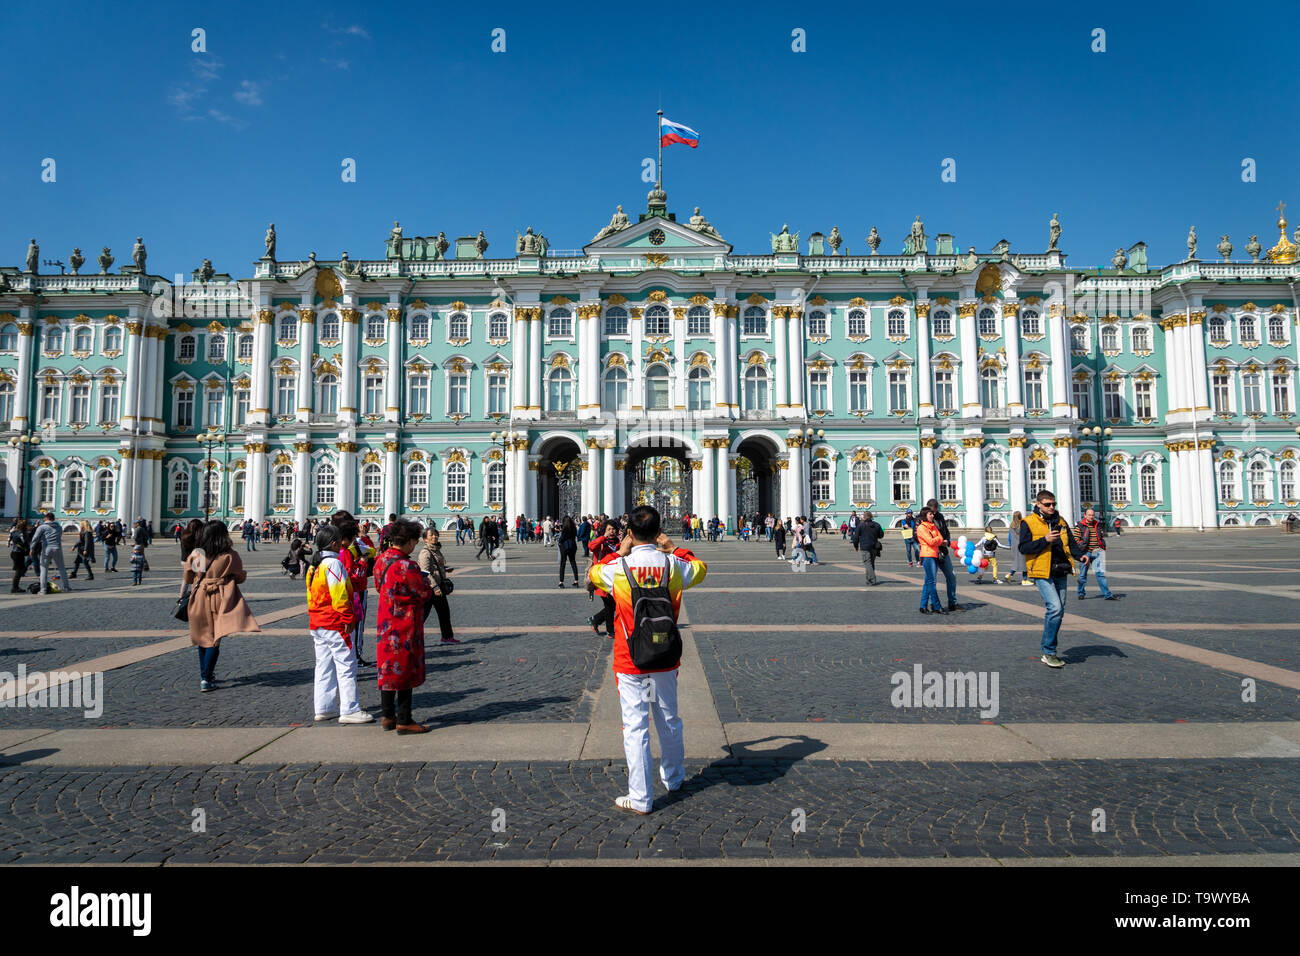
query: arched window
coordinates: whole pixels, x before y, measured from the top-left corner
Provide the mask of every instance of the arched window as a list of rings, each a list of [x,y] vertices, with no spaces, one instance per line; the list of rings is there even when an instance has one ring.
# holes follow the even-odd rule
[[[605,317],[605,336],[624,336],[628,334],[628,311],[622,307],[614,306],[606,310]]]
[[[956,501],[958,497],[957,468],[956,463],[952,461],[944,461],[939,464],[938,473],[938,496],[941,501]]]
[[[1136,326],[1131,331],[1132,345],[1134,352],[1143,352],[1151,350],[1150,337],[1150,332],[1148,328],[1144,326]]]
[[[298,337],[298,315],[290,313],[282,316],[279,321],[279,332],[278,339],[283,342],[289,342],[296,341]]]
[[[1096,492],[1096,474],[1093,464],[1084,463],[1079,465],[1078,476],[1080,499],[1085,505],[1096,504],[1098,500]]]
[[[767,335],[767,311],[759,306],[752,306],[744,309],[742,331],[743,335]]]
[[[1285,501],[1290,501],[1296,499],[1296,462],[1292,460],[1283,460],[1279,467],[1280,498]]]
[[[987,500],[1004,502],[1007,500],[1005,479],[1005,471],[1001,459],[991,458],[985,462],[984,471],[985,496]]]
[[[509,326],[508,319],[505,313],[495,312],[489,315],[488,322],[488,334],[490,339],[497,340],[505,340],[508,336],[508,330]]]
[[[1084,352],[1088,351],[1088,334],[1087,327],[1083,325],[1072,325],[1070,333],[1071,335],[1071,347],[1073,351]]]
[[[294,477],[292,469],[287,465],[279,465],[274,472],[274,504],[278,507],[294,507]],[[332,483],[333,472],[331,468],[330,477]],[[332,487],[329,494],[332,500]]]
[[[933,334],[937,337],[949,337],[953,335],[952,317],[950,312],[946,310],[941,309],[935,311],[931,317],[931,325]]]
[[[1209,337],[1212,342],[1221,343],[1227,341],[1226,328],[1226,318],[1221,314],[1216,313],[1211,315],[1207,322]]]
[[[1240,341],[1245,342],[1253,342],[1257,341],[1257,328],[1255,315],[1243,315],[1238,320],[1238,324]]]
[[[81,352],[89,352],[93,350],[93,331],[89,328],[83,326],[76,329],[74,333],[74,351]]]
[[[817,310],[808,314],[808,323],[807,334],[811,336],[825,337],[829,334],[827,317],[825,311]]]
[[[201,481],[203,491],[201,497],[204,511],[218,510],[220,499],[221,471],[215,467],[209,469],[205,467]]]
[[[224,362],[226,355],[226,338],[224,333],[211,333],[208,337],[208,360],[211,362]]]
[[[1021,314],[1020,318],[1022,335],[1036,337],[1042,335],[1042,326],[1040,313],[1033,309],[1026,309]]]
[[[317,410],[320,415],[336,415],[338,411],[338,401],[339,383],[336,375],[330,373],[320,377],[317,381],[318,385],[318,391]]]
[[[702,366],[697,366],[690,371],[688,378],[688,407],[691,411],[704,412],[708,411],[712,408],[711,377],[709,370]]]
[[[386,337],[385,333],[386,317],[383,312],[377,311],[366,314],[365,339],[372,341],[382,341]]]
[[[1129,500],[1127,467],[1122,463],[1117,462],[1109,466],[1108,473],[1108,486],[1109,500],[1116,504],[1126,504]]]
[[[891,338],[902,338],[906,336],[907,329],[906,324],[906,314],[901,310],[892,310],[887,315],[887,335]]]
[[[335,312],[327,312],[321,317],[320,326],[320,336],[322,341],[327,342],[336,342],[340,339],[341,333],[341,325],[339,315]]]
[[[0,351],[11,352],[17,351],[18,345],[18,330],[16,324],[10,323],[0,327]]]
[[[628,408],[628,374],[622,367],[615,366],[607,370],[604,382],[604,406],[607,410],[624,411]]]
[[[553,369],[548,378],[547,399],[547,410],[553,412],[573,411],[573,377],[568,368],[560,366]]]
[[[997,325],[997,316],[995,310],[988,308],[980,309],[977,316],[978,334],[982,336],[995,336],[998,334]]]
[[[1039,491],[1046,490],[1048,481],[1048,469],[1046,461],[1038,459],[1030,461],[1028,470],[1029,476],[1029,496],[1031,501],[1035,499]]]
[[[54,474],[50,469],[39,472],[35,483],[36,499],[36,507],[40,510],[47,511],[53,509],[55,504],[55,490],[56,486]]]
[[[572,321],[572,313],[566,308],[552,309],[548,317],[547,328],[548,337],[570,338],[573,334]]]
[[[242,470],[235,473],[232,480],[231,509],[237,512],[241,512],[245,508],[247,479],[245,471]]]
[[[189,334],[180,336],[177,346],[177,354],[178,360],[185,361],[189,361],[194,359],[196,355],[196,340],[195,336]]]
[[[79,512],[85,509],[85,501],[86,481],[83,471],[74,468],[65,475],[65,510],[69,512]]]
[[[115,499],[116,477],[114,471],[104,470],[97,473],[96,480],[95,507],[100,510],[110,509],[115,506]]]
[[[456,340],[467,340],[469,337],[469,329],[470,327],[469,318],[464,312],[456,312],[451,315],[448,320],[448,338]]]
[[[811,491],[813,500],[817,502],[828,502],[832,500],[831,483],[831,467],[829,461],[823,458],[813,460],[811,471]]]
[[[1139,477],[1139,488],[1142,502],[1154,502],[1159,501],[1156,465],[1150,464],[1145,464],[1140,468]]]
[[[254,335],[245,332],[238,337],[237,346],[237,358],[240,360],[251,361],[254,353]]]
[[[744,391],[745,411],[765,411],[768,406],[768,376],[766,368],[760,365],[753,365],[746,370],[744,378]]]
[[[411,463],[407,473],[406,488],[406,499],[408,506],[418,506],[422,507],[428,503],[428,470],[426,465],[421,462]]]
[[[851,337],[866,337],[868,334],[868,324],[866,312],[861,309],[854,309],[849,311],[847,319],[847,334]]]
[[[874,498],[873,475],[870,461],[861,460],[853,462],[851,470],[851,497],[855,506],[869,506]]]
[[[650,410],[666,410],[672,408],[669,393],[670,378],[668,368],[663,365],[657,364],[649,367],[645,374],[645,409]]]
[[[377,464],[371,463],[362,468],[362,504],[371,506],[383,504],[383,477],[381,467]]]
[[[182,511],[188,510],[190,502],[190,476],[188,470],[181,469],[174,472],[172,478],[171,493],[172,509]]]
[[[504,502],[505,475],[504,464],[498,460],[488,464],[488,505],[495,504],[499,506]]]
[[[1268,489],[1267,465],[1261,461],[1255,461],[1249,466],[1250,496],[1250,501],[1265,501],[1271,498]]]
[[[447,467],[445,475],[446,489],[446,504],[451,505],[468,505],[468,474],[466,465],[459,462],[454,462]]]
[[[912,490],[911,463],[903,458],[894,462],[891,471],[893,501],[897,504],[904,504],[911,503],[913,499]]]
[[[409,322],[409,336],[411,340],[425,341],[429,339],[430,331],[430,320],[428,316],[424,314],[417,314],[410,317]]]
[[[104,336],[104,347],[107,352],[120,352],[122,348],[122,331],[120,327],[113,325],[106,328]]]
[[[333,508],[336,500],[336,474],[334,466],[328,462],[322,462],[317,469],[315,477],[315,502],[318,508]]]
[[[1268,318],[1268,329],[1269,341],[1273,343],[1284,343],[1286,340],[1285,327],[1286,323],[1281,315],[1274,314]]]
[[[668,309],[661,305],[653,305],[646,309],[644,315],[644,334],[648,336],[661,337],[670,335],[670,317]]]
[[[1239,500],[1236,488],[1237,471],[1235,462],[1226,460],[1219,465],[1220,502],[1227,502]]]
[[[15,386],[12,382],[0,383],[0,428],[8,429],[14,416]]]
[[[1102,327],[1101,332],[1101,348],[1105,351],[1120,351],[1120,339],[1118,326],[1112,325],[1107,325]]]
[[[697,305],[690,308],[687,313],[687,336],[708,336],[711,332],[711,312],[707,306]]]
[[[981,394],[981,402],[984,408],[988,409],[1003,407],[1000,398],[1000,378],[999,371],[992,366],[982,369],[980,374]]]

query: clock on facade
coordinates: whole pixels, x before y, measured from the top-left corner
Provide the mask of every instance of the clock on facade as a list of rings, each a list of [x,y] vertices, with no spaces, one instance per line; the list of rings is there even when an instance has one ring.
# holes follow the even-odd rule
[[[665,242],[666,236],[662,229],[656,228],[651,231],[648,235],[649,241],[656,246],[661,245]]]

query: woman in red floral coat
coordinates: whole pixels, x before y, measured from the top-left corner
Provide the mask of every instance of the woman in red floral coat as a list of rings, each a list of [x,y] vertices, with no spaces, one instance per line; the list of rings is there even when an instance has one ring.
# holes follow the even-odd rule
[[[374,576],[378,602],[376,649],[383,730],[395,730],[399,735],[427,733],[429,728],[416,723],[412,716],[412,690],[425,682],[424,608],[434,595],[410,556],[422,531],[413,521],[399,520],[391,525],[387,541],[389,546],[376,560]]]

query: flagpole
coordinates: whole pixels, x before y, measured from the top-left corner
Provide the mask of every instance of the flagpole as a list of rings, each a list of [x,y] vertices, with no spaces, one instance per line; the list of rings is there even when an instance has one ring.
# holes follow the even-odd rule
[[[662,190],[662,123],[663,111],[660,109],[657,114],[657,132],[656,137],[658,145],[657,187]]]

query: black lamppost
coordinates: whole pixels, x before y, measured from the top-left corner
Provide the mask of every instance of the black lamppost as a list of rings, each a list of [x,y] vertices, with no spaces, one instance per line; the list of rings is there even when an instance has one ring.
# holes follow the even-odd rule
[[[11,437],[7,440],[9,445],[20,450],[19,461],[20,470],[19,475],[20,479],[15,522],[26,517],[27,504],[25,496],[25,482],[27,471],[28,447],[34,448],[41,443],[41,437],[30,429],[23,433]]]
[[[813,460],[813,450],[814,438],[820,441],[825,438],[825,431],[821,429],[815,430],[807,427],[804,432],[807,455],[808,490],[809,498],[808,520],[810,532],[814,526],[815,500],[813,493],[813,480],[811,468]]]
[[[1092,438],[1095,442],[1097,450],[1097,462],[1094,474],[1094,491],[1098,506],[1106,499],[1103,494],[1103,477],[1106,473],[1103,440],[1111,438],[1113,434],[1113,428],[1098,426],[1086,426],[1080,429],[1080,434],[1086,438]]]
[[[212,466],[212,449],[214,445],[226,443],[226,435],[213,426],[200,434],[196,437],[206,447],[206,465],[204,474],[203,495],[205,522],[209,521],[212,509],[212,503],[210,489],[210,474]]]
[[[507,458],[506,454],[512,442],[523,437],[523,432],[507,431],[493,431],[490,436],[492,443],[502,449],[502,503],[501,514],[506,520],[506,537],[511,533],[511,520],[508,515],[507,502],[507,490],[509,476],[506,467]],[[490,480],[489,482],[489,495],[490,493]]]

